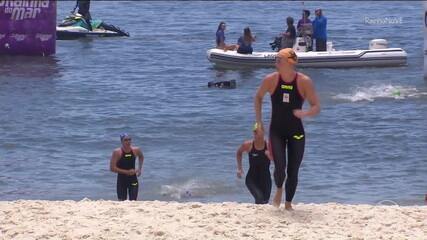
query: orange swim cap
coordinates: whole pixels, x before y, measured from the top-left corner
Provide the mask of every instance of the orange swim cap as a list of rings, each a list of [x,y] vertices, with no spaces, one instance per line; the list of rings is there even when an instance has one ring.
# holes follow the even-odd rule
[[[298,62],[298,59],[296,54],[292,48],[286,48],[281,50],[280,50],[277,55],[277,57],[279,57],[283,59],[286,59],[288,62],[289,63],[294,65],[295,64]]]

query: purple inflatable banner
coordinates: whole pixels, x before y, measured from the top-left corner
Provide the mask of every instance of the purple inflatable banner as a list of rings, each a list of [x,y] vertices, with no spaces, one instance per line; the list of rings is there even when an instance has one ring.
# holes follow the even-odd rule
[[[56,46],[56,0],[0,0],[0,54],[15,55],[43,55],[43,56],[55,54]]]

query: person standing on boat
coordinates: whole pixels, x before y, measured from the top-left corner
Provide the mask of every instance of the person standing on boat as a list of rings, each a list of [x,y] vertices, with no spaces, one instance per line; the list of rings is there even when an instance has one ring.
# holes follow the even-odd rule
[[[324,15],[323,17],[322,9],[316,9],[315,12],[316,17],[312,23],[313,27],[313,38],[315,39],[316,45],[316,51],[326,51],[327,47],[327,19]]]
[[[244,30],[243,36],[239,37],[237,44],[238,45],[237,52],[243,54],[252,54],[253,51],[252,44],[256,40],[254,36],[253,37],[249,27],[245,27]]]
[[[237,46],[238,45],[231,44],[233,45],[227,45],[225,42],[225,32],[226,26],[225,22],[220,22],[217,29],[216,36],[216,47],[225,51],[230,50],[236,50]]]
[[[255,123],[253,130],[253,140],[248,140],[243,143],[238,149],[236,154],[237,166],[237,177],[241,178],[244,174],[242,163],[242,156],[244,152],[247,152],[249,157],[249,168],[248,172],[246,176],[245,183],[249,191],[255,199],[255,204],[267,204],[269,201],[271,192],[272,184],[269,166],[271,158],[269,153],[267,149],[267,143],[264,138],[264,131]]]
[[[310,19],[309,20],[310,12],[309,10],[303,10],[302,15],[302,17],[298,22],[297,26],[298,36],[302,36],[306,34],[312,34],[312,23]]]
[[[77,0],[76,3],[76,5],[73,11],[74,13],[77,8],[78,8],[78,13],[82,15],[86,22],[88,26],[88,30],[91,31],[93,30],[91,25],[91,21],[90,6],[90,0]]]
[[[254,103],[256,119],[256,123],[263,129],[262,114],[262,104],[264,96],[268,92],[271,97],[272,110],[271,114],[269,148],[273,158],[275,167],[274,174],[274,180],[277,188],[276,193],[273,199],[273,205],[279,207],[282,200],[283,188],[283,184],[285,180],[286,199],[285,206],[286,210],[292,210],[292,200],[295,194],[298,181],[298,174],[300,165],[302,161],[305,147],[305,134],[302,119],[317,115],[320,111],[320,103],[310,77],[296,71],[295,66],[297,63],[297,56],[291,47],[280,50],[276,57],[276,72],[270,74],[265,77],[257,91],[255,96]],[[310,105],[309,109],[303,111],[302,107],[305,99],[307,99]]]
[[[140,148],[132,146],[131,141],[131,137],[125,133],[120,135],[120,138],[122,146],[114,150],[110,162],[110,170],[118,174],[117,179],[117,192],[118,200],[121,201],[127,200],[127,195],[129,195],[129,200],[137,200],[139,184],[138,179],[142,172],[142,166],[144,161],[144,157],[142,152]],[[139,161],[138,168],[135,167],[135,161],[137,156]]]
[[[298,22],[297,27],[298,36],[301,37],[303,37],[307,47],[307,51],[312,51],[312,40],[313,28],[311,20],[309,19],[310,13],[310,11],[308,10],[303,10],[302,17]]]
[[[287,20],[287,29],[285,33],[283,34],[281,44],[281,49],[288,48],[293,48],[294,45],[296,40],[296,31],[294,25],[294,19],[291,17],[287,17],[286,22]]]

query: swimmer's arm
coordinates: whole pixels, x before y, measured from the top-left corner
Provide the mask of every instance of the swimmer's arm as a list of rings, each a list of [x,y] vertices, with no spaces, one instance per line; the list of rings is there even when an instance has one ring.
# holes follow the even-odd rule
[[[138,165],[137,176],[140,176],[142,173],[142,168],[144,160],[144,156],[141,149],[139,148],[137,148],[136,151],[136,153],[138,157],[139,163]]]
[[[301,80],[302,85],[302,95],[306,98],[310,105],[309,109],[305,111],[299,110],[295,110],[294,113],[298,118],[311,117],[317,115],[320,111],[320,102],[316,93],[313,82],[312,81],[308,76],[304,76]]]
[[[271,80],[271,75],[270,75],[265,78],[260,86],[257,91],[254,100],[254,104],[256,119],[256,121],[261,127],[263,130],[262,117],[262,106],[263,98],[268,91],[269,93],[269,89],[272,81]]]
[[[305,115],[309,117],[315,116],[316,115],[320,113],[320,102],[319,100],[312,81],[309,77],[307,77],[305,83],[306,81],[305,94],[306,98],[310,105],[310,106],[309,110],[307,110]]]
[[[114,152],[113,150],[112,156],[110,162],[110,171],[117,173],[128,175],[130,174],[130,170],[128,170],[122,169],[117,167],[117,164],[120,158],[120,154],[119,151],[115,150]]]
[[[245,141],[238,149],[236,154],[237,168],[237,176],[240,178],[243,174],[242,157],[243,153],[245,152],[249,152],[251,144],[251,141]]]

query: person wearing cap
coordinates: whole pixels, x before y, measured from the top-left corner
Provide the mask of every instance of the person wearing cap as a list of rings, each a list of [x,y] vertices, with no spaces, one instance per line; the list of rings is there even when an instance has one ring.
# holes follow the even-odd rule
[[[305,134],[303,126],[302,119],[317,115],[320,111],[320,103],[315,90],[312,80],[306,75],[296,71],[295,66],[298,60],[294,51],[290,47],[279,51],[276,57],[276,72],[270,74],[265,77],[258,89],[255,96],[254,103],[256,119],[256,123],[263,129],[262,114],[262,105],[263,99],[266,93],[270,93],[272,108],[269,135],[269,147],[274,163],[274,179],[277,189],[273,201],[274,206],[279,207],[282,201],[283,189],[283,184],[286,178],[285,188],[286,194],[285,208],[292,211],[292,200],[295,194],[298,181],[298,173],[300,165],[302,161],[305,147]],[[302,108],[305,99],[310,105],[309,109],[303,110]]]
[[[120,138],[122,146],[114,150],[110,162],[110,170],[118,174],[117,179],[117,192],[118,200],[121,201],[127,200],[127,195],[129,195],[129,200],[137,200],[139,184],[138,179],[142,172],[142,166],[144,161],[144,157],[142,152],[140,148],[132,146],[131,141],[131,137],[126,133],[120,135]],[[137,169],[135,162],[137,156],[139,164]]]
[[[316,51],[326,51],[327,47],[327,19],[323,14],[321,9],[316,9],[315,12],[316,17],[315,18],[312,23],[313,27],[313,37],[315,40]]]
[[[220,22],[217,29],[216,36],[216,47],[225,51],[230,50],[237,50],[235,49],[239,46],[233,44],[231,45],[227,45],[225,42],[225,32],[226,26],[225,22]]]
[[[267,149],[267,143],[264,138],[264,133],[262,129],[261,129],[256,122],[253,128],[253,139],[244,141],[240,146],[237,151],[236,155],[237,165],[237,177],[240,178],[244,175],[242,164],[242,156],[244,152],[248,152],[249,164],[249,168],[248,172],[246,176],[245,183],[249,191],[255,199],[255,204],[267,204],[269,201],[271,192],[272,184],[269,166],[271,158],[268,150]]]

